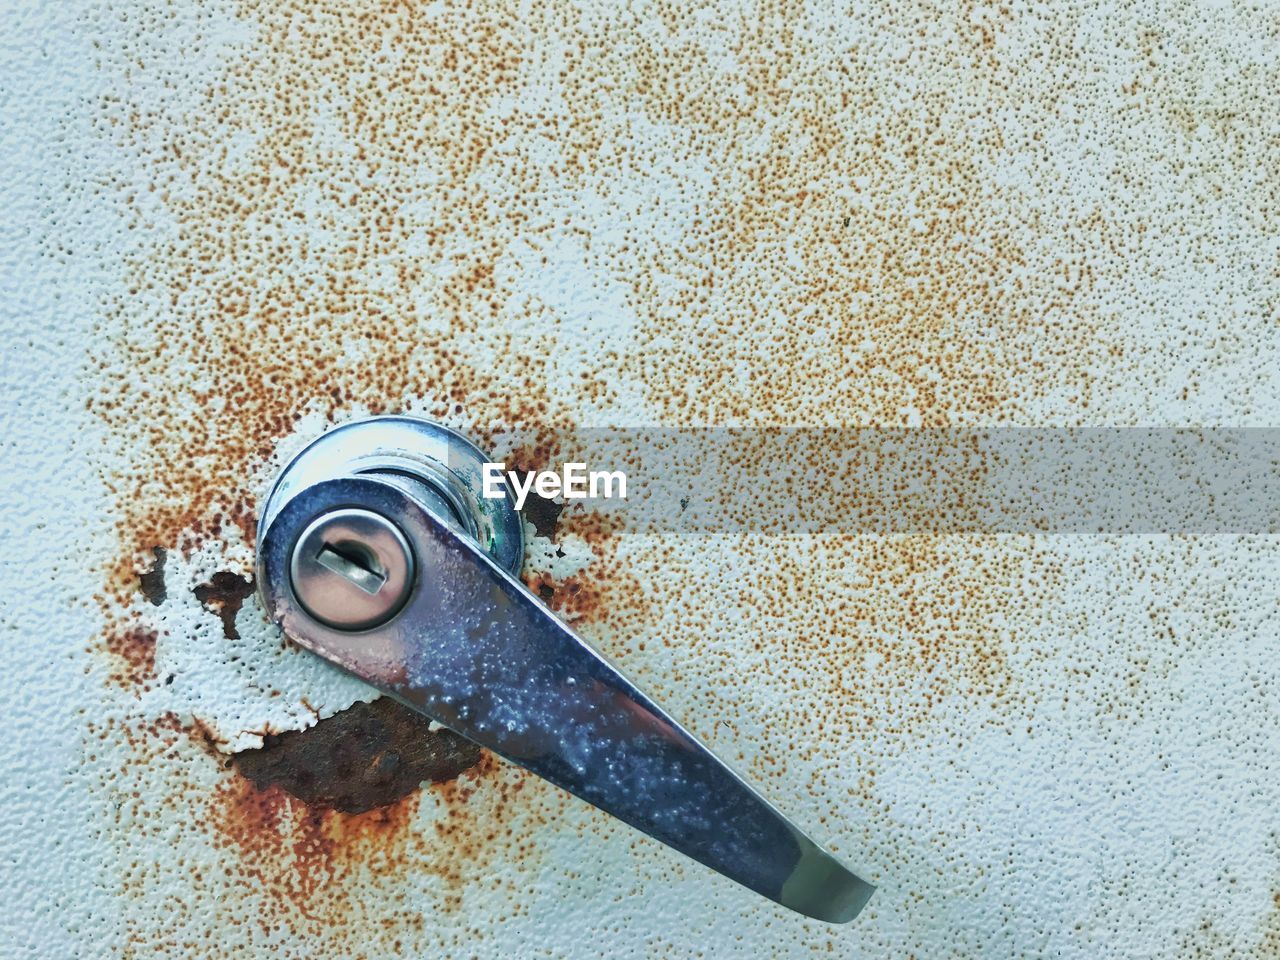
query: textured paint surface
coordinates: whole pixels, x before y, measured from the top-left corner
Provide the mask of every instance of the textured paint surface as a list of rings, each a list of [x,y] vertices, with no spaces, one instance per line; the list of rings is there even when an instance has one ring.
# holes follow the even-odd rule
[[[448,421],[524,467],[541,467],[549,445],[504,450],[510,428],[556,431],[605,425],[1277,424],[1280,414],[1280,12],[1271,4],[653,4],[86,2],[13,5],[2,60],[4,197],[0,616],[6,648],[0,877],[3,956],[600,956],[858,956],[1280,956],[1280,598],[1275,537],[626,536],[580,507],[536,512],[525,580],[659,701],[881,888],[859,921],[837,929],[786,914],[492,757],[369,811],[241,772],[293,730],[319,731],[374,692],[283,643],[237,586],[250,573],[256,502],[280,461],[329,425],[365,411],[410,410]]]

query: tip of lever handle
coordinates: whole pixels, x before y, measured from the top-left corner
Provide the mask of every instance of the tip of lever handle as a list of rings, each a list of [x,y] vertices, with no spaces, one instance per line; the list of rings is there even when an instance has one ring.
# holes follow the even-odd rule
[[[782,905],[812,918],[832,923],[846,923],[852,921],[862,910],[875,890],[874,886],[855,875],[829,854],[815,845],[806,844],[800,861],[784,884],[777,899]]]

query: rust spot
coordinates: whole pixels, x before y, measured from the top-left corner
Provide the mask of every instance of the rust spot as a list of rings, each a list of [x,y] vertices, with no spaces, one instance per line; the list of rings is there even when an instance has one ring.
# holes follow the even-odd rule
[[[356,814],[344,813],[328,807],[303,807],[278,785],[259,787],[247,780],[237,780],[221,788],[224,815],[219,824],[222,834],[238,849],[243,872],[275,898],[289,901],[305,918],[319,919],[341,900],[337,892],[342,877],[351,871],[362,856],[371,856],[377,851],[394,863],[403,860],[404,834],[418,806],[417,796],[404,796],[390,804]],[[325,901],[317,902],[320,894],[329,891]]]
[[[506,458],[507,470],[521,474],[522,480],[527,480],[529,474],[548,469],[554,458],[554,450],[557,445],[550,431],[542,431],[536,442],[520,447]],[[552,499],[542,497],[531,486],[520,515],[534,526],[537,535],[550,538],[554,538],[559,519],[565,508],[565,503],[558,503]]]
[[[625,520],[621,515],[596,512],[588,510],[579,502],[574,509],[563,513],[558,529],[561,534],[571,534],[580,538],[595,549],[602,549],[619,536],[625,526]]]
[[[616,558],[617,538],[625,523],[621,517],[593,512],[577,502],[570,507],[539,498],[531,491],[526,503],[524,515],[529,518],[530,505],[537,501],[533,509],[544,525],[538,532],[557,543],[570,534],[590,546],[595,558],[586,570],[558,579],[548,572],[525,572],[524,584],[563,619],[577,626],[605,623],[612,610],[620,610],[626,605],[620,602],[624,598],[638,596],[638,581]]]
[[[541,872],[542,830],[561,817],[564,795],[520,770],[486,755],[458,778],[358,814],[302,802],[277,784],[255,785],[196,728],[168,712],[153,719],[108,717],[87,722],[83,761],[75,773],[103,800],[96,826],[114,849],[125,913],[115,954],[134,956],[171,953],[177,942],[183,955],[204,956],[250,953],[267,941],[273,956],[295,960],[318,956],[373,957],[455,955],[456,914],[473,892],[489,898],[496,888],[511,900],[511,917],[525,913],[519,892]]]
[[[434,909],[451,912],[460,908],[466,886],[485,876],[491,856],[502,847],[515,847],[506,856],[536,857],[536,846],[515,833],[508,822],[513,814],[512,798],[524,788],[525,774],[483,754],[462,779],[433,784],[431,790],[405,794],[386,804],[358,812],[344,811],[327,804],[309,804],[292,795],[279,783],[257,783],[239,776],[220,785],[213,799],[218,845],[234,856],[240,879],[264,898],[269,919],[300,931],[313,931],[327,942],[339,943],[364,937],[352,914],[353,903],[365,903],[376,890],[400,904],[388,913],[386,903],[377,912],[408,926],[407,934],[421,933],[425,904],[405,901],[404,882],[418,872],[433,875],[445,885],[434,897]]]
[[[164,570],[167,554],[163,547],[155,547],[151,550],[155,558],[154,564],[138,576],[140,590],[146,599],[153,605],[159,606],[168,598],[164,578]]]
[[[566,504],[559,503],[552,499],[542,497],[531,489],[521,512],[522,517],[533,525],[538,535],[550,538],[554,536],[559,518]]]
[[[218,614],[222,622],[224,635],[228,639],[240,639],[235,624],[235,619],[245,599],[252,594],[255,585],[253,578],[245,578],[227,571],[215,572],[209,582],[196,586],[193,591],[196,597],[206,609]]]
[[[608,515],[592,511],[580,502],[573,505],[540,496],[530,488],[521,515],[535,527],[536,533],[557,543],[564,535],[572,535],[589,544],[597,558],[588,570],[558,580],[546,572],[525,575],[524,582],[545,604],[567,621],[580,624],[603,620],[609,608],[610,584],[634,592],[635,582],[613,559],[615,540],[624,527],[624,519],[617,515]],[[569,435],[568,431],[542,430],[537,442],[519,448],[507,458],[508,469],[525,477],[540,470],[553,469],[565,461],[563,446]]]
[[[359,703],[304,730],[265,736],[263,748],[237,753],[234,759],[237,769],[261,791],[277,787],[308,804],[347,813],[360,813],[400,801],[425,782],[448,781],[481,762],[481,748],[447,730],[431,731],[428,719],[386,697],[370,704]]]
[[[112,681],[125,685],[146,687],[155,677],[155,648],[158,635],[156,631],[138,627],[109,632],[106,639],[106,647],[115,664],[110,675]]]
[[[602,611],[603,588],[594,581],[579,575],[570,576],[557,581],[547,574],[526,577],[526,585],[535,593],[553,610],[570,622],[591,618]]]
[[[195,742],[201,744],[212,757],[224,758],[222,751],[226,745],[227,741],[216,733],[205,721],[198,717],[193,717],[190,726],[185,730]]]

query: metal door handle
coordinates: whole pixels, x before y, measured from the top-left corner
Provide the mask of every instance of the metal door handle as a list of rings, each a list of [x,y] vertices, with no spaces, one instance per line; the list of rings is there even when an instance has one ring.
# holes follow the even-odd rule
[[[509,501],[482,499],[480,451],[459,435],[427,421],[404,417],[383,417],[342,426],[318,439],[283,470],[266,501],[258,532],[259,584],[266,607],[289,637],[441,724],[558,785],[629,824],[782,905],[819,919],[845,923],[859,912],[874,889],[813,842],[638,689],[600,654],[558,620],[514,576],[524,551],[520,518]]]

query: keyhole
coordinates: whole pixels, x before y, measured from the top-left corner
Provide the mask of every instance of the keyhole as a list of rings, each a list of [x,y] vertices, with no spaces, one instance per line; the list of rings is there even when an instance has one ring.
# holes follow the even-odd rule
[[[324,543],[315,559],[319,565],[341,576],[369,595],[377,595],[388,579],[377,560],[376,554],[365,545],[352,541],[345,541],[337,544]]]
[[[290,577],[296,597],[307,613],[320,622],[341,630],[363,631],[385,623],[397,614],[413,591],[415,568],[413,554],[401,531],[391,520],[377,512],[356,508],[345,508],[326,513],[312,521],[295,542],[290,561]]]

